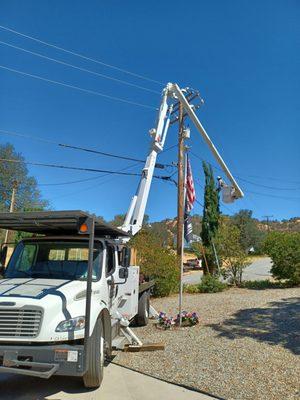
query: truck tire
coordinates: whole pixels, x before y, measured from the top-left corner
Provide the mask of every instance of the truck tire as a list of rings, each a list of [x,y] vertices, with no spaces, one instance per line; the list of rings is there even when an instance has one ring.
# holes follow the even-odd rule
[[[84,386],[87,388],[97,388],[101,385],[103,378],[104,369],[105,353],[105,344],[104,333],[103,322],[102,318],[99,318],[96,323],[93,333],[90,339],[90,345],[88,351],[88,367],[86,372],[83,377]]]
[[[140,295],[138,303],[138,313],[135,319],[136,325],[139,326],[146,326],[148,323],[149,316],[150,300],[150,296],[149,291],[145,291]]]

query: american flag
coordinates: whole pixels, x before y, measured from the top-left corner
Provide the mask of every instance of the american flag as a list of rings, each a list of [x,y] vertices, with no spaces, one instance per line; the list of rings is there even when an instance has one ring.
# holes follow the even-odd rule
[[[196,199],[196,195],[195,190],[192,173],[190,161],[188,155],[187,156],[187,168],[186,172],[185,193],[186,193],[185,200],[185,204],[184,227],[184,235],[187,242],[190,242],[193,236],[191,219],[190,217],[190,213],[193,207],[193,205]]]

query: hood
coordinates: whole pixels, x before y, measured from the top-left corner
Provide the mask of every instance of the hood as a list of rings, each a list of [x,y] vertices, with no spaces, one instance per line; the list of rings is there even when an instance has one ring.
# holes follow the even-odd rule
[[[15,297],[25,297],[35,299],[41,299],[48,295],[55,295],[59,292],[71,294],[76,295],[76,293],[86,287],[86,282],[82,281],[59,280],[57,279],[45,279],[39,278],[35,279],[29,278],[12,278],[10,279],[6,279],[0,280],[0,298]]]

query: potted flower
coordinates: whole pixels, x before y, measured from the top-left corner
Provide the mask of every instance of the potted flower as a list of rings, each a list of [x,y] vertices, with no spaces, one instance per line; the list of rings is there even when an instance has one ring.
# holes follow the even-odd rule
[[[199,323],[199,318],[196,312],[190,313],[192,312],[183,311],[181,314],[181,326],[193,326]],[[178,327],[180,323],[180,314],[177,314],[177,316],[174,322]]]

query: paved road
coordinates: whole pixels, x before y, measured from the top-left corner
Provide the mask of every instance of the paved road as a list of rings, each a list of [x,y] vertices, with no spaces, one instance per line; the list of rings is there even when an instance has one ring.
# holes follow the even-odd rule
[[[265,257],[255,261],[249,266],[244,270],[243,277],[244,280],[262,280],[270,278],[271,258]],[[184,274],[183,282],[187,284],[195,284],[199,283],[203,275],[202,271],[193,271],[185,275]]]
[[[103,383],[100,389],[90,391],[83,388],[80,380],[76,378],[64,377],[53,377],[48,380],[9,374],[0,374],[0,400],[7,400],[109,400],[156,400],[160,399],[167,400],[210,400],[213,398],[200,393],[195,392],[170,384],[161,381],[113,364],[110,364],[105,370],[105,375]]]
[[[244,280],[263,280],[268,279],[272,276],[271,275],[270,271],[272,263],[271,264],[271,259],[266,257],[267,258],[262,258],[255,261],[249,266],[244,270],[243,277]]]

